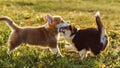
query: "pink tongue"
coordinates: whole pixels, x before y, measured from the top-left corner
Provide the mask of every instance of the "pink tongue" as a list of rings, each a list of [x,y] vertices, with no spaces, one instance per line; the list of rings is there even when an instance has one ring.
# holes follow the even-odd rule
[[[60,29],[60,33],[61,32],[64,30]]]

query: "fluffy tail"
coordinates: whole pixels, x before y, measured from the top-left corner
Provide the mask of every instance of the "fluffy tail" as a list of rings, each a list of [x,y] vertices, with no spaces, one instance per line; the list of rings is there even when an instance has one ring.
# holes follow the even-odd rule
[[[96,14],[96,22],[98,27],[98,31],[102,32],[103,26],[100,19],[100,13],[98,11]]]
[[[100,35],[100,44],[101,42],[103,46],[102,49],[103,51],[107,45],[108,41],[108,39],[105,33],[105,30],[101,21],[100,17],[100,13],[98,11],[96,14],[96,22],[98,27],[98,31]]]
[[[7,21],[8,25],[14,30],[18,29],[17,25],[8,17],[6,16],[2,16],[4,17],[0,17],[0,21]]]

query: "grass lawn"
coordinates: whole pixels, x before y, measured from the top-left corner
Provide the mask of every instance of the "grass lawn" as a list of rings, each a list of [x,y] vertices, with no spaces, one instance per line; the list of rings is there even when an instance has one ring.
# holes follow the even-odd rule
[[[65,49],[64,46],[67,43],[64,41],[60,41],[59,43],[60,49],[62,53],[65,57],[64,58],[58,57],[55,55],[51,54],[51,52],[47,52],[39,48],[35,48],[24,46],[26,44],[22,44],[18,49],[13,52],[13,54],[9,55],[6,53],[7,49],[7,42],[9,35],[11,31],[5,22],[1,21],[0,24],[0,68],[120,68],[120,0],[102,0],[104,1],[98,0],[0,0],[0,17],[3,16],[8,16],[14,20],[16,24],[22,27],[30,26],[35,27],[45,24],[43,17],[47,14],[55,15],[59,15],[63,17],[63,19],[70,21],[72,23],[73,23],[82,29],[83,28],[95,27],[96,29],[95,17],[95,13],[98,11],[100,11],[101,15],[101,19],[105,27],[107,33],[109,37],[109,44],[107,49],[103,52],[95,57],[90,57],[90,56],[83,60],[80,60],[79,55],[74,52],[70,52]]]

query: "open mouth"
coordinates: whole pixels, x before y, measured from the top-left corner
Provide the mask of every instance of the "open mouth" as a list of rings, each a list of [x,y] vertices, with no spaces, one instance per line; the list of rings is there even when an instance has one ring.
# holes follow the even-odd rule
[[[65,33],[65,30],[61,28],[60,27],[59,32]]]

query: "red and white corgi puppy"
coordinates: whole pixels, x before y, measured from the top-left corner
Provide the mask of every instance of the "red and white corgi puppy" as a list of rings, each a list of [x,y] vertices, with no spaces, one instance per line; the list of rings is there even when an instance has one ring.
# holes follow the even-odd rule
[[[60,52],[57,44],[58,32],[59,28],[65,26],[69,25],[67,23],[67,21],[63,20],[64,19],[60,16],[52,16],[49,14],[48,13],[45,17],[45,20],[48,22],[44,25],[39,27],[31,27],[27,28],[29,27],[22,28],[24,27],[19,27],[13,22],[15,21],[12,21],[9,17],[3,16],[5,17],[0,17],[0,21],[7,21],[7,23],[11,29],[12,31],[10,35],[9,34],[8,47],[8,54],[9,54],[17,47],[21,44],[23,43],[37,46],[49,48],[51,52],[52,51],[53,53],[57,53],[57,51],[59,55],[63,56]]]

